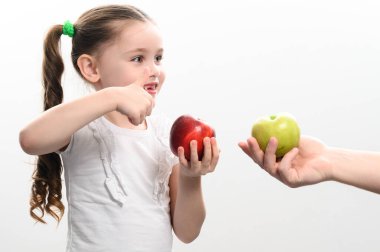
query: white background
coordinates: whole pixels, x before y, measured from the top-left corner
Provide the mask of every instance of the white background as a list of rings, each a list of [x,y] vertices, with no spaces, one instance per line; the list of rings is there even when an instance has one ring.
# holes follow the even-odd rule
[[[313,186],[295,189],[287,188],[264,172],[239,150],[237,143],[248,138],[252,123],[259,116],[284,111],[292,113],[299,121],[303,134],[315,136],[331,146],[380,151],[380,92],[380,2],[376,0],[263,0],[207,1],[203,0],[183,1],[128,1],[142,9],[157,21],[162,30],[166,45],[165,61],[168,78],[158,99],[157,109],[174,118],[187,112],[214,125],[221,150],[221,158],[216,172],[203,178],[204,196],[208,214],[200,238],[186,246],[175,239],[173,252],[200,251],[316,251],[333,252],[380,251],[380,195],[333,182],[326,182]],[[43,37],[50,26],[69,19],[74,22],[86,9],[111,1],[24,1],[3,2],[0,12],[1,129],[0,226],[0,251],[64,251],[67,231],[66,216],[58,227],[51,219],[48,225],[34,224],[28,213],[28,202],[34,158],[23,153],[18,144],[18,131],[41,112],[42,106],[40,81]],[[66,58],[65,89],[66,101],[86,93],[86,87],[73,71],[69,58],[70,39],[65,36],[62,40],[62,51]],[[127,3],[122,0],[111,3]]]

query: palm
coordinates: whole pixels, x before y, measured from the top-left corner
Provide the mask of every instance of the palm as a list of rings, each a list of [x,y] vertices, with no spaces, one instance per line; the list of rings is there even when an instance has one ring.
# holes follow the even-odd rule
[[[295,187],[305,185],[314,184],[322,181],[327,179],[328,175],[328,165],[327,161],[323,158],[323,154],[326,148],[321,142],[312,138],[306,137],[302,137],[300,141],[299,147],[299,151],[297,155],[291,162],[290,166],[287,171],[280,174],[280,178],[282,181],[290,186]],[[281,168],[281,162],[276,164]]]
[[[290,187],[296,187],[310,184],[314,184],[328,179],[330,171],[328,163],[324,157],[326,148],[324,144],[317,140],[312,138],[311,137],[301,137],[298,149],[294,149],[289,152],[280,160],[276,160],[277,139],[274,139],[269,142],[265,152],[261,150],[255,138],[251,138],[244,142],[239,143],[239,145],[246,154],[256,163],[271,175]]]

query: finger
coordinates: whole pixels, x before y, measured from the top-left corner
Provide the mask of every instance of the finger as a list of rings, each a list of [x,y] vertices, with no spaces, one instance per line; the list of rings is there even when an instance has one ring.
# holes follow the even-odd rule
[[[145,120],[146,115],[145,114],[141,114],[140,117],[140,124],[144,122]]]
[[[250,146],[249,148],[248,142],[244,142],[242,141],[238,143],[238,145],[247,156],[248,156],[256,162],[256,160],[255,160],[253,151],[251,151]]]
[[[151,114],[153,110],[154,106],[154,103],[155,105],[154,100],[153,98],[150,94],[149,97],[148,101],[147,101],[149,105],[147,106],[146,111],[146,116],[152,115]]]
[[[250,149],[249,148],[247,142],[244,142],[242,141],[238,143],[238,145],[242,150],[245,154],[252,158],[253,158],[251,155]]]
[[[277,175],[276,166],[276,154],[275,154],[278,144],[277,139],[273,137],[271,137],[266,148],[264,156],[264,160],[263,165],[264,163],[264,169],[268,171],[272,176],[276,176]]]
[[[259,144],[258,144],[256,139],[252,137],[250,137],[247,141],[249,149],[252,154],[253,155],[251,155],[253,159],[258,165],[263,166],[264,160],[264,152],[260,149]]]
[[[278,169],[278,173],[281,180],[281,181],[289,186],[294,187],[299,181],[297,174],[293,168],[292,170],[292,163],[294,159],[295,159],[299,152],[299,148],[294,148],[286,154],[282,159],[279,165]]]
[[[291,167],[292,161],[295,159],[299,152],[299,148],[294,148],[287,153],[286,154],[282,159],[281,164],[285,164],[289,166],[290,167]]]
[[[194,168],[198,166],[199,160],[198,154],[197,151],[197,142],[196,140],[192,140],[190,143],[190,157],[191,167]]]
[[[203,139],[204,151],[203,157],[202,160],[202,168],[209,168],[211,162],[212,154],[212,149],[209,136]]]
[[[154,98],[145,90],[140,86],[137,87],[140,89],[138,95],[141,95],[137,98],[139,99],[139,103],[141,103],[141,110],[140,112],[143,117],[144,115],[144,119],[145,121],[145,117],[151,115],[152,112],[154,107]]]
[[[215,137],[213,137],[210,139],[211,141],[212,157],[210,165],[211,172],[215,170],[217,164],[219,159],[220,151],[218,147],[217,142]]]
[[[142,121],[141,122],[142,118],[141,120],[141,116],[139,113],[139,115],[131,117],[129,117],[130,122],[134,125],[136,126],[140,125]]]
[[[177,149],[179,160],[181,165],[185,167],[188,167],[188,162],[186,158],[185,159],[184,148],[182,147],[178,147],[178,151]]]

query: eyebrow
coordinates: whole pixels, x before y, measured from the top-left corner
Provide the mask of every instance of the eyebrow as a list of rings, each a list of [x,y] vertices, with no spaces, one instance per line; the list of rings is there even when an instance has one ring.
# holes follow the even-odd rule
[[[138,48],[128,51],[126,51],[125,54],[136,53],[143,53],[148,51],[147,49],[143,48]],[[159,52],[160,52],[160,53],[164,51],[163,48],[160,48],[156,51]]]

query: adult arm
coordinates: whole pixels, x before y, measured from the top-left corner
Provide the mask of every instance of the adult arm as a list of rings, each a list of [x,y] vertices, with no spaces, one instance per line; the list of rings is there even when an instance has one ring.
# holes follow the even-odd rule
[[[276,160],[275,152],[278,144],[276,138],[271,138],[265,152],[260,149],[255,138],[251,137],[245,142],[239,142],[240,148],[256,163],[271,175],[290,187],[296,187],[314,184],[325,181],[332,180],[377,193],[380,193],[380,153],[376,152],[362,151],[328,147],[318,140],[314,138],[302,136],[300,142],[299,147],[294,149],[289,152],[280,160]]]

